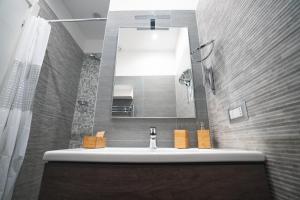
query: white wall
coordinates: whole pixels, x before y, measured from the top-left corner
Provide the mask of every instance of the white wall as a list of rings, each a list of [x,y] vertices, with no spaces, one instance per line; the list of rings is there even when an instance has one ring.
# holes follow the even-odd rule
[[[186,87],[186,86],[179,83],[179,79],[181,75],[185,70],[190,69],[192,68],[190,54],[190,50],[188,32],[187,28],[182,28],[180,31],[177,43],[176,50],[176,75],[175,79],[176,101],[176,113],[177,117],[191,117],[191,118],[195,117],[195,105],[194,100],[193,85],[189,88]],[[188,88],[190,93],[190,101],[189,101],[187,96],[188,94]]]
[[[176,68],[177,74],[182,72],[187,69],[191,69],[191,64],[190,53],[189,42],[188,29],[186,28],[181,28],[179,34],[176,46],[176,51],[175,56],[176,54]]]
[[[172,51],[119,51],[117,54],[116,70],[115,75],[118,76],[152,76],[161,75],[159,76],[166,75],[176,75],[175,60],[175,53]]]
[[[29,9],[28,5],[25,0],[0,0],[0,25],[1,29],[0,34],[0,90],[4,79],[4,78],[9,69],[10,64],[13,56],[15,47],[22,29],[22,24],[25,20],[29,13],[33,8]],[[35,1],[30,1],[33,3]]]
[[[111,11],[130,10],[196,10],[198,3],[199,0],[111,0],[110,2],[110,6],[109,10]]]

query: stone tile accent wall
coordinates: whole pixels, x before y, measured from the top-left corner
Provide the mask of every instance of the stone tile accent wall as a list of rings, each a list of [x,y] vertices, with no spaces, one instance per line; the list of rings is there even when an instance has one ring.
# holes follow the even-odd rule
[[[61,23],[53,23],[49,41],[37,87],[36,93],[33,106],[33,116],[30,135],[27,148],[24,162],[19,176],[16,185],[13,198],[15,200],[34,200],[38,199],[39,189],[44,167],[44,163],[42,159],[44,152],[50,150],[63,149],[68,148],[76,99],[83,57],[84,55],[82,51]],[[44,1],[40,1],[40,16],[47,19],[55,19],[56,17]]]
[[[84,135],[93,134],[93,126],[95,111],[95,107],[97,92],[98,81],[99,77],[100,63],[101,54],[93,54],[97,57],[91,57],[90,54],[86,54],[82,65],[82,69],[80,77],[79,85],[76,103],[73,121],[72,128],[72,132],[70,144],[70,148],[80,147],[83,134]]]
[[[273,195],[276,200],[293,200],[300,199],[300,63],[300,1],[295,0],[289,1],[281,0],[277,1],[269,0],[201,0],[197,9],[199,33],[201,43],[215,38],[216,43],[214,53],[206,64],[213,66],[216,84],[216,95],[214,96],[211,92],[207,92],[208,109],[210,124],[215,140],[214,145],[220,148],[236,148],[262,151],[266,154],[268,171]],[[227,112],[228,106],[245,100],[248,107],[249,120],[243,122],[230,124]]]

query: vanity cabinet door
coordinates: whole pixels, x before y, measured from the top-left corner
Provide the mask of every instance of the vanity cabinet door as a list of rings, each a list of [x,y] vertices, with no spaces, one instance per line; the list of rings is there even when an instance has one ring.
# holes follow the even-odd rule
[[[227,200],[266,200],[270,199],[264,164],[262,163],[212,163],[178,164],[174,163],[170,164],[121,164],[54,162],[48,162],[45,167],[40,194],[40,200],[143,200]]]

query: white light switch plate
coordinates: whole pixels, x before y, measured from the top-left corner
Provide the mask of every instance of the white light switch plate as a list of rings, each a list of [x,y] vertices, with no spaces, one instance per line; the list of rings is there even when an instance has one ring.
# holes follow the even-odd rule
[[[236,108],[235,108],[231,110],[229,110],[229,115],[231,120],[234,119],[235,119],[239,118],[243,116],[242,107],[241,106]]]
[[[231,105],[228,110],[229,119],[230,123],[240,122],[243,121],[248,120],[248,113],[246,103],[247,102],[244,101],[240,102],[236,102]]]

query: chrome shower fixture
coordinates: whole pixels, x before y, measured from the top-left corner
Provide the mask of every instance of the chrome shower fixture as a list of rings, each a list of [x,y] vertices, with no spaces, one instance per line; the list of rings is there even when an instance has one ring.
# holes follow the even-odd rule
[[[192,79],[192,73],[191,69],[188,69],[184,71],[179,78],[179,83],[188,87],[191,85]]]
[[[213,71],[212,66],[208,67],[206,67],[206,65],[202,62],[209,58],[212,53],[214,49],[214,44],[215,40],[212,40],[204,44],[200,45],[201,46],[195,49],[196,50],[191,51],[191,55],[192,61],[193,62],[201,63],[202,65],[203,80],[203,84],[207,86],[212,92],[215,96],[216,89],[215,88],[215,83]],[[201,49],[205,48],[206,47],[208,46],[211,45],[211,48],[208,54],[203,59],[196,61],[193,60],[192,56],[198,53],[201,55]]]
[[[193,94],[192,79],[193,81],[192,76],[192,70],[190,69],[186,69],[188,70],[183,71],[179,78],[179,82],[180,84],[185,86],[186,87],[187,97],[187,101],[188,105],[192,100],[193,98]]]
[[[79,99],[77,102],[78,105],[76,109],[78,109],[76,110],[81,113],[85,113],[89,110],[88,109],[89,104],[87,100],[83,99]]]
[[[101,60],[101,56],[97,55],[98,54],[91,53],[89,56],[89,57],[99,61]]]
[[[150,19],[150,28],[151,30],[155,30],[156,23],[155,19]]]
[[[198,61],[192,61],[195,62],[202,62],[206,60],[212,53],[214,48],[214,41],[216,40],[212,40],[204,44],[200,45],[201,46],[197,48],[192,51],[191,52],[191,56],[197,53],[197,52],[201,53],[201,49],[202,49],[207,46],[210,45],[212,46],[210,51],[207,56],[206,56],[202,59]]]

